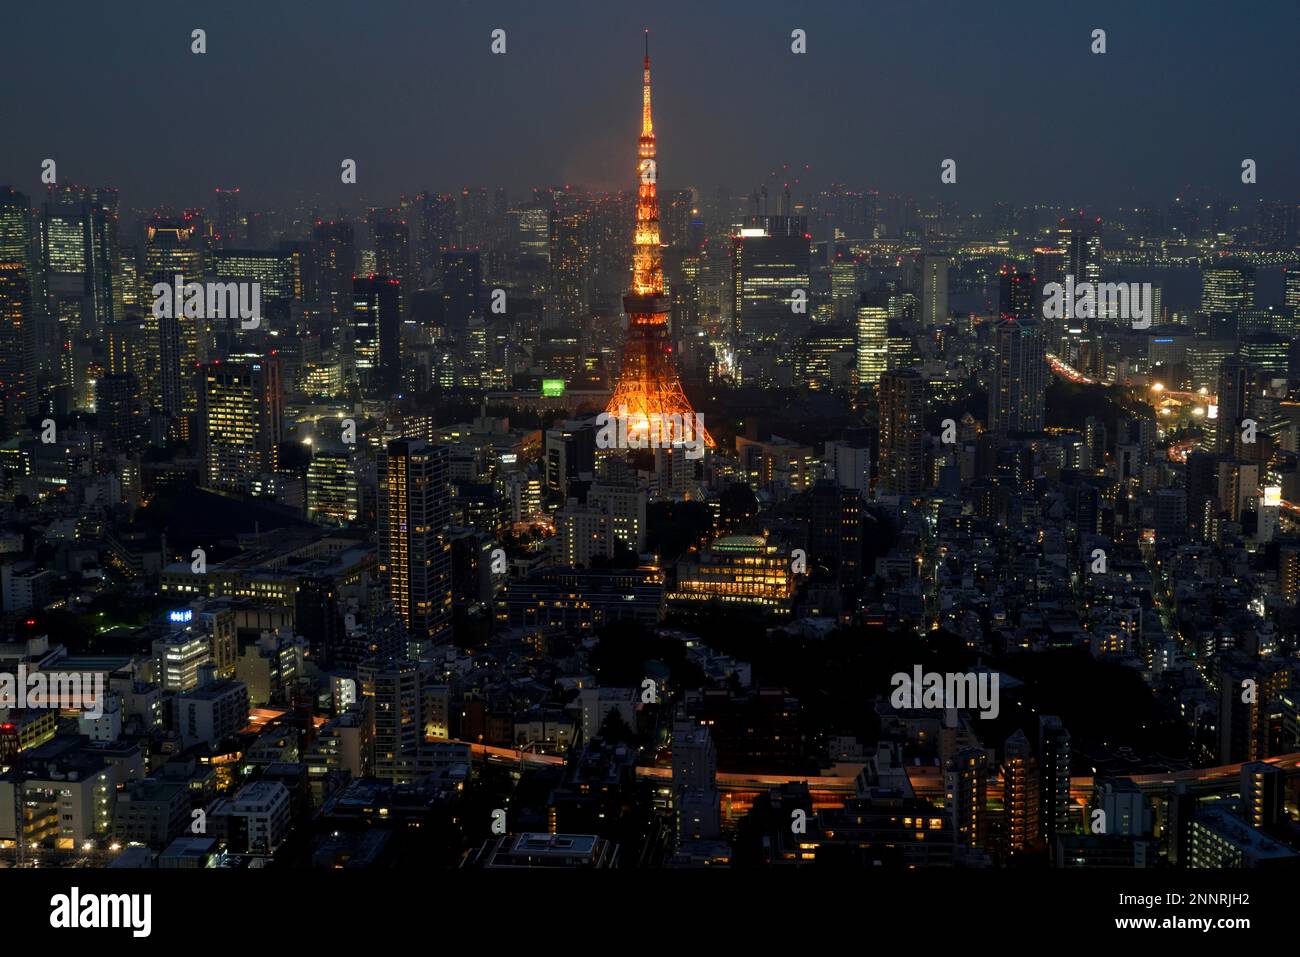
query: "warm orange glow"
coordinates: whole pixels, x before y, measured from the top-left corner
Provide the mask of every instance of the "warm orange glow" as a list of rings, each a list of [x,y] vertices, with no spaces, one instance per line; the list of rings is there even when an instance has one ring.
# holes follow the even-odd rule
[[[634,240],[632,289],[624,301],[629,321],[629,333],[617,384],[606,411],[613,416],[626,416],[640,432],[661,434],[669,443],[680,439],[683,418],[695,422],[695,413],[681,386],[668,337],[667,318],[669,307],[664,290],[657,194],[657,158],[651,106],[651,81],[647,34],[647,49],[643,67],[643,107],[642,128],[638,144],[638,169],[639,185]],[[700,424],[706,445],[713,448],[716,442]]]

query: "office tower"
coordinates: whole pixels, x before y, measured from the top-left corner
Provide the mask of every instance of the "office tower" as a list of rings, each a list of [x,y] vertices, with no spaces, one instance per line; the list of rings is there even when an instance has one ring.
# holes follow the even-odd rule
[[[421,676],[419,666],[415,661],[380,658],[371,658],[358,664],[357,675],[360,696],[369,702],[368,713],[372,722],[370,741],[372,752],[370,764],[376,777],[382,780],[399,781],[406,772],[403,765],[413,761],[423,738],[421,695]]]
[[[694,200],[692,190],[670,190],[664,192],[663,203],[664,210],[663,219],[663,234],[661,238],[667,247],[681,247],[689,244],[689,227],[693,216]]]
[[[1005,267],[1000,275],[1000,298],[999,313],[1001,318],[1025,321],[1035,320],[1041,317],[1041,304],[1035,297],[1037,292],[1036,279],[1033,273],[1021,272]]]
[[[407,438],[390,441],[377,456],[379,571],[387,580],[389,598],[413,638],[439,640],[451,629],[451,555],[446,533],[450,518],[451,493],[449,484],[450,448]]]
[[[490,205],[487,187],[464,187],[459,198],[458,211],[460,246],[472,250],[484,250],[490,246]]]
[[[1253,335],[1242,335],[1238,345],[1238,357],[1246,364],[1258,370],[1261,378],[1275,377],[1285,379],[1289,370],[1292,341],[1288,337],[1266,333]]]
[[[43,206],[42,227],[42,261],[48,277],[49,309],[57,320],[78,322],[77,332],[91,335],[102,325],[123,318],[118,235],[118,198],[116,189],[102,187],[93,189],[76,186],[51,186]]]
[[[44,318],[37,332],[38,355],[42,373],[68,388],[77,407],[85,407],[90,400],[85,366],[91,348],[103,325],[121,317],[122,305],[117,240],[117,194],[113,189],[88,189],[77,186],[50,186],[41,210],[41,262],[46,299],[42,309],[33,311]]]
[[[1084,282],[1101,283],[1103,260],[1102,237],[1102,225],[1100,217],[1088,217],[1080,209],[1075,215],[1061,218],[1058,224],[1058,246],[1065,254],[1065,273],[1074,277],[1076,284]]]
[[[95,413],[98,426],[107,433],[109,450],[131,453],[141,451],[147,443],[149,433],[147,410],[142,400],[136,376],[130,372],[111,372],[98,377],[95,384]]]
[[[755,221],[765,224],[743,227],[732,239],[732,316],[734,341],[745,350],[762,343],[772,343],[803,334],[811,322],[811,260],[810,241],[806,234],[788,231],[787,224],[792,217],[758,217]]]
[[[919,314],[920,325],[924,328],[928,328],[946,323],[948,318],[948,283],[949,261],[944,256],[923,255],[914,262],[913,290],[917,296],[920,307]]]
[[[835,572],[841,585],[857,587],[862,581],[862,529],[864,517],[863,500],[855,490],[843,487],[828,478],[816,482],[809,494],[808,545],[811,554],[816,555]]]
[[[878,489],[880,493],[912,498],[918,496],[924,488],[924,443],[925,381],[920,374],[912,370],[889,370],[880,378],[880,455]]]
[[[708,727],[684,719],[674,723],[672,741],[672,786],[674,806],[676,812],[678,842],[717,838],[720,834],[719,795],[717,789],[717,753]]]
[[[987,792],[989,772],[987,752],[980,748],[964,748],[949,759],[944,771],[945,800],[958,846],[979,851],[984,847],[987,825]]]
[[[329,524],[344,524],[357,520],[360,500],[356,463],[351,453],[344,451],[320,451],[314,453],[307,470],[306,491],[308,516],[314,520]]]
[[[319,285],[319,294],[321,302],[328,307],[332,318],[337,321],[345,320],[350,311],[357,259],[352,223],[344,221],[317,222],[313,232],[313,240],[315,259],[315,272]]]
[[[442,257],[442,281],[443,327],[447,335],[458,340],[463,339],[467,334],[469,327],[483,318],[482,308],[483,290],[480,252],[447,252]]]
[[[1009,855],[1015,855],[1032,849],[1039,842],[1040,787],[1040,773],[1034,753],[1023,730],[1017,730],[1004,744],[1002,775],[1003,779],[1005,815],[1004,844]]]
[[[253,361],[212,363],[202,366],[199,375],[202,385],[200,396],[201,434],[199,438],[203,448],[203,483],[211,488],[248,492],[251,482],[261,474],[274,471],[277,465],[276,447],[282,438],[282,392],[279,361],[274,358]]]
[[[1237,266],[1222,266],[1205,269],[1202,273],[1201,311],[1211,315],[1238,315],[1254,307],[1255,282],[1256,274],[1253,266],[1241,265]]]
[[[871,446],[864,441],[828,441],[825,446],[823,457],[829,473],[840,487],[855,490],[862,499],[867,500],[870,486],[871,464]]]
[[[1103,258],[1101,221],[1099,217],[1087,218],[1081,209],[1075,217],[1063,219],[1059,232],[1061,248],[1065,249],[1067,274],[1075,277],[1076,283],[1083,282],[1099,283],[1102,278]]]
[[[1188,532],[1187,523],[1188,514],[1187,507],[1188,498],[1187,490],[1180,488],[1158,489],[1155,494],[1155,525],[1156,541],[1160,543],[1180,543],[1186,541]]]
[[[669,340],[667,317],[671,304],[665,294],[658,223],[656,143],[651,110],[650,59],[647,50],[644,62],[642,126],[638,150],[640,180],[633,257],[633,284],[623,301],[628,318],[628,332],[618,378],[606,411],[612,416],[627,416],[631,431],[640,431],[640,423],[658,423],[653,427],[670,442],[683,439],[677,429],[682,421],[695,421],[695,414],[679,380]],[[710,448],[715,444],[706,429],[703,436]]]
[[[556,197],[556,207],[550,212],[549,233],[549,247],[551,307],[548,314],[559,324],[576,324],[589,317],[591,311],[592,291],[592,265],[588,235],[589,216],[580,199],[562,194]]]
[[[1040,834],[1050,848],[1055,835],[1071,831],[1070,809],[1071,737],[1059,717],[1052,715],[1040,715],[1038,725],[1038,762],[1041,773]]]
[[[1053,283],[1064,284],[1067,266],[1067,258],[1064,250],[1056,247],[1045,246],[1034,248],[1033,274],[1035,278],[1034,284],[1032,316],[1035,320],[1044,321],[1048,324],[1047,334],[1054,347],[1065,333],[1068,325],[1077,326],[1076,320],[1056,319],[1045,319],[1043,312],[1045,299],[1044,292],[1046,287]]]
[[[376,222],[373,229],[376,262],[375,267],[376,274],[396,280],[399,287],[398,311],[399,321],[404,320],[409,311],[410,296],[414,289],[411,273],[410,231],[407,223],[400,221],[381,221]]]
[[[18,262],[23,264],[29,276],[33,273],[33,255],[34,249],[31,213],[28,196],[8,186],[0,186],[0,262]]]
[[[1292,266],[1283,268],[1284,279],[1283,302],[1284,307],[1295,315],[1300,309],[1300,268]]]
[[[514,245],[521,256],[550,261],[550,210],[544,205],[534,203],[514,211],[513,217],[516,223]]]
[[[851,317],[858,303],[860,270],[859,263],[842,252],[837,254],[831,266],[831,295],[836,317],[846,319]]]
[[[233,248],[241,245],[240,224],[240,188],[223,188],[219,187],[215,189],[217,209],[217,241],[220,248]]]
[[[400,284],[397,279],[384,276],[356,278],[353,283],[352,340],[355,365],[363,395],[389,399],[401,390],[400,319]]]
[[[153,291],[155,286],[166,286],[162,294],[170,297],[178,275],[185,282],[201,280],[203,274],[201,241],[192,222],[157,219],[147,227],[144,268],[140,276],[140,296],[146,331],[142,362],[137,371],[142,387],[152,402],[177,418],[197,409],[197,394],[193,386],[193,371],[199,363],[207,360],[207,319],[183,316],[183,310],[171,308],[172,318],[160,317],[159,298]]]
[[[1047,370],[1042,323],[1035,321],[1004,320],[999,322],[994,332],[995,346],[993,380],[989,395],[989,422],[991,431],[1002,436],[1012,433],[1041,431],[1043,427]]]
[[[421,285],[432,282],[437,276],[441,267],[442,256],[456,245],[458,226],[454,199],[451,195],[423,192],[416,197],[418,232],[415,261],[418,280]]]
[[[848,384],[849,373],[856,361],[857,340],[854,326],[849,323],[816,323],[795,345],[793,363],[794,381],[812,390],[825,390]]]
[[[12,435],[23,427],[27,418],[35,413],[37,408],[35,338],[32,297],[26,261],[0,261],[0,400],[3,404],[3,422],[5,435]]]
[[[259,285],[263,308],[270,302],[300,298],[300,279],[296,276],[297,266],[293,252],[283,249],[275,251],[252,250],[233,247],[214,251],[211,256],[213,272],[219,280],[255,283]]]
[[[886,297],[881,294],[864,293],[857,308],[856,327],[856,354],[855,363],[859,388],[871,387],[880,382],[883,374],[888,368],[889,311]]]
[[[1242,456],[1242,422],[1252,415],[1252,394],[1256,371],[1245,362],[1234,357],[1225,360],[1220,367],[1217,379],[1218,410],[1215,431],[1215,450],[1218,454],[1238,457]]]

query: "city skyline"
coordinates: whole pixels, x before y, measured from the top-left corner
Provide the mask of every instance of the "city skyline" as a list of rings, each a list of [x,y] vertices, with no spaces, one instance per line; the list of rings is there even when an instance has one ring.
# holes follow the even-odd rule
[[[343,907],[355,886],[406,925],[405,886],[477,888],[480,872],[642,871],[671,893],[684,870],[830,877],[918,916],[948,902],[1055,930],[1066,902],[1083,928],[1247,929],[1283,921],[1287,873],[1300,873],[1300,187],[1285,106],[1284,30],[1200,4],[1076,10],[934,4],[790,11],[773,3],[637,8],[322,4],[87,13],[62,46],[16,16],[49,80],[0,146],[0,877],[25,922],[151,932],[213,915],[268,875],[293,906],[340,905],[307,929],[373,927]],[[160,48],[151,71],[106,76],[98,91],[117,108],[51,123],[48,109],[91,68],[87,42],[115,65]],[[808,157],[766,176],[777,145]],[[152,111],[174,111],[152,142]]]

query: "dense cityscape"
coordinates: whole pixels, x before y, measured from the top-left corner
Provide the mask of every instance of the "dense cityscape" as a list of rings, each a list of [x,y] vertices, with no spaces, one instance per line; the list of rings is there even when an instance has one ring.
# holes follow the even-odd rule
[[[1133,203],[960,203],[942,198],[957,163],[937,157],[931,196],[810,179],[790,164],[750,187],[697,188],[674,179],[671,117],[653,99],[651,35],[630,30],[619,90],[640,134],[625,144],[626,187],[417,187],[364,207],[315,198],[280,204],[224,182],[180,207],[63,179],[54,159],[40,163],[40,188],[0,186],[0,868],[175,869],[795,869],[1255,869],[1300,864],[1300,201],[1259,198],[1252,159],[1208,187]],[[341,159],[340,184],[356,183],[358,163]]]

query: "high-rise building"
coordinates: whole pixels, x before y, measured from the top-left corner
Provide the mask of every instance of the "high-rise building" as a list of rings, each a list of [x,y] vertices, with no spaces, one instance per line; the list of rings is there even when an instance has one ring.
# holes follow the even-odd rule
[[[276,448],[282,438],[282,392],[279,361],[269,358],[254,361],[213,363],[202,366],[199,377],[202,382],[200,405],[202,428],[200,438],[203,448],[204,484],[213,488],[246,492],[259,474],[274,471],[276,467]]]
[[[1041,715],[1039,719],[1038,761],[1041,774],[1040,833],[1049,848],[1055,835],[1071,830],[1070,809],[1071,738],[1061,719],[1053,715]]]
[[[732,290],[733,337],[739,348],[748,349],[760,344],[781,341],[803,334],[811,322],[811,262],[809,237],[805,234],[790,231],[782,226],[791,217],[765,217],[766,224],[744,227],[733,237]]]
[[[1260,830],[1272,830],[1289,821],[1285,808],[1286,790],[1286,773],[1283,768],[1263,762],[1246,762],[1240,770],[1240,788],[1244,817],[1251,826]]]
[[[417,195],[415,203],[418,229],[418,241],[415,247],[415,267],[420,285],[433,281],[440,269],[442,256],[456,244],[458,226],[455,200],[450,194],[431,194],[426,191]]]
[[[888,370],[880,379],[880,457],[878,483],[878,492],[911,498],[920,494],[924,487],[924,445],[925,379],[913,369]]]
[[[33,253],[34,249],[31,211],[28,196],[8,186],[0,186],[0,262],[21,262],[30,276],[33,271]]]
[[[1041,431],[1044,425],[1047,367],[1042,323],[1035,321],[1004,320],[999,322],[994,332],[995,348],[993,378],[989,395],[989,425],[992,432],[1004,436],[1009,433]]]
[[[888,368],[889,321],[890,317],[887,303],[882,296],[864,293],[857,309],[856,330],[856,370],[859,387],[863,388],[873,386],[881,381],[881,377]]]
[[[397,781],[404,775],[404,765],[412,764],[423,737],[421,697],[421,672],[415,661],[378,658],[371,658],[360,663],[357,673],[360,697],[370,702],[366,711],[372,723],[370,741],[372,751],[370,764],[376,777],[382,780]]]
[[[349,451],[326,451],[314,452],[307,470],[306,491],[308,516],[314,520],[332,524],[345,524],[356,520],[359,514],[360,496],[356,462]]]
[[[212,255],[213,271],[218,278],[224,281],[232,280],[259,284],[261,298],[263,303],[300,297],[296,288],[294,256],[288,250],[266,251],[230,247],[214,251]]]
[[[442,257],[442,282],[443,326],[446,334],[455,339],[463,339],[467,334],[469,327],[482,319],[482,300],[483,290],[480,253],[476,251],[446,252]]]
[[[363,394],[389,400],[401,389],[400,318],[401,285],[398,279],[380,275],[356,278],[353,282],[352,341],[355,366]]]
[[[377,274],[396,280],[399,286],[398,317],[404,320],[409,311],[410,296],[414,289],[412,278],[410,230],[406,222],[394,220],[377,220],[372,228],[376,262],[375,269]]]
[[[652,119],[650,61],[647,48],[643,69],[642,127],[638,148],[639,187],[634,240],[632,290],[623,298],[628,320],[628,333],[616,386],[605,410],[612,416],[626,416],[630,432],[658,433],[668,445],[686,438],[679,431],[688,417],[693,424],[696,415],[681,385],[670,344],[667,318],[671,305],[665,291],[659,231],[656,142]],[[709,447],[715,443],[706,429],[703,438]]]
[[[71,185],[50,187],[41,213],[41,261],[46,299],[42,313],[49,319],[37,332],[38,353],[45,374],[70,389],[79,407],[90,399],[85,367],[89,353],[104,326],[123,317],[123,299],[118,242],[118,202],[116,190],[109,188],[90,189]]]
[[[1254,267],[1247,265],[1223,266],[1205,269],[1201,274],[1202,282],[1201,311],[1213,315],[1239,315],[1254,307],[1256,274]]]
[[[408,439],[390,441],[377,456],[379,571],[387,580],[389,598],[413,638],[437,640],[447,635],[451,622],[451,549],[447,539],[451,504],[449,447]]]
[[[238,187],[228,188],[219,187],[215,189],[217,209],[217,240],[220,248],[233,248],[241,245],[240,215],[240,191]]]
[[[1000,303],[999,312],[1002,319],[1012,319],[1024,321],[1036,320],[1041,317],[1041,303],[1036,297],[1037,289],[1034,273],[1020,272],[1005,267],[1000,276]]]
[[[948,318],[948,283],[949,261],[945,256],[923,255],[915,261],[914,290],[919,302],[919,317],[922,327],[927,328],[946,323]]]
[[[1040,772],[1035,755],[1022,729],[1017,731],[1005,741],[1002,770],[1005,814],[1005,847],[1010,856],[1030,850],[1039,843],[1039,820],[1041,795]]]
[[[1219,368],[1217,383],[1218,406],[1215,433],[1215,450],[1218,454],[1239,457],[1241,452],[1242,424],[1252,413],[1252,389],[1255,378],[1255,371],[1249,364],[1234,357],[1225,360]]]
[[[870,486],[871,464],[871,447],[864,441],[828,441],[825,446],[824,457],[829,473],[840,487],[855,490],[862,499],[867,500]]]
[[[672,743],[672,783],[674,807],[677,817],[678,841],[713,839],[720,835],[719,795],[717,789],[717,753],[708,727],[685,720],[674,723]]]
[[[551,295],[551,312],[556,322],[563,324],[576,324],[588,318],[591,308],[593,278],[590,245],[588,238],[589,222],[588,211],[578,198],[562,194],[556,196],[556,206],[551,210],[549,224],[549,252]]]
[[[0,399],[5,435],[12,435],[22,427],[26,419],[36,411],[36,360],[32,294],[26,261],[0,261]]]
[[[97,377],[95,388],[96,404],[95,408],[97,424],[107,433],[110,450],[114,451],[135,452],[142,450],[147,443],[148,431],[147,411],[141,397],[136,376],[130,372],[111,372]]]
[[[987,814],[988,754],[981,748],[965,748],[950,758],[944,772],[946,806],[952,819],[953,831],[959,846],[978,851],[984,847],[988,818]]]
[[[319,283],[319,293],[322,303],[328,306],[332,318],[337,321],[345,320],[351,309],[354,276],[356,272],[357,258],[352,223],[344,221],[317,222],[313,232],[313,240],[315,259],[315,274]]]
[[[140,275],[141,297],[145,319],[146,345],[137,374],[150,400],[173,417],[184,435],[188,429],[186,416],[197,410],[197,392],[194,373],[199,364],[207,361],[208,326],[206,318],[186,316],[184,309],[160,309],[154,286],[166,286],[163,295],[170,295],[178,275],[185,282],[200,280],[203,274],[201,241],[195,223],[187,221],[156,220],[147,227],[144,269]],[[171,318],[158,313],[172,312]]]
[[[1100,217],[1087,217],[1082,209],[1073,215],[1062,218],[1058,223],[1058,245],[1065,253],[1065,273],[1074,277],[1075,282],[1099,283],[1102,278],[1103,252],[1102,245],[1102,225]]]

